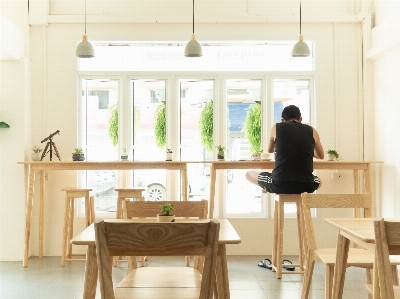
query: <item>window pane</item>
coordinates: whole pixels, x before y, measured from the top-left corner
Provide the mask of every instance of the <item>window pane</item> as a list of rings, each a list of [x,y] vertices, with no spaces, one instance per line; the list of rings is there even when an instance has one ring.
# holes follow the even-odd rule
[[[209,140],[208,146],[202,143],[202,131],[198,126],[212,126],[213,120],[213,108],[214,80],[200,80],[198,81],[180,80],[180,99],[181,121],[180,127],[181,131],[181,161],[191,161],[212,160],[213,156],[213,146],[212,139],[203,137],[203,140]],[[189,163],[188,168],[189,198],[197,200],[206,198],[209,194],[210,168],[210,164]]]
[[[81,105],[82,117],[81,146],[84,150],[86,160],[93,161],[110,161],[117,160],[117,150],[110,139],[108,127],[110,114],[110,107],[118,105],[118,82],[106,79],[96,80],[90,80],[84,79],[82,82],[82,107]],[[82,171],[82,185],[92,188],[95,198],[95,212],[105,212],[116,211],[116,204],[117,196],[114,190],[117,185],[118,175],[118,171],[106,170],[102,171],[94,170],[89,171]]]
[[[227,152],[229,160],[247,160],[251,159],[251,155],[255,148],[261,148],[261,80],[227,80],[226,84],[227,88],[226,92],[228,120],[228,137]],[[227,170],[227,189],[226,214],[239,214],[262,213],[261,189],[255,185],[251,184],[245,179],[245,175],[248,170],[236,169],[232,170]],[[245,121],[252,124],[251,132],[254,137],[249,139],[245,129],[246,128]],[[254,135],[254,127],[258,127],[258,133]]]
[[[299,58],[290,56],[294,45],[297,41],[291,42],[277,42],[271,41],[261,44],[257,42],[207,42],[207,45],[202,47],[203,52],[203,56],[195,59],[188,58],[183,55],[187,41],[183,42],[170,43],[141,43],[128,42],[122,47],[109,46],[113,42],[103,43],[92,43],[97,57],[89,59],[80,59],[78,69],[82,71],[190,71],[216,71],[220,72],[233,71],[313,71],[313,42],[307,41],[311,52],[310,56]]]
[[[133,108],[130,115],[133,123],[133,147],[132,156],[134,161],[158,161],[165,160],[166,121],[165,114],[166,103],[165,98],[165,88],[166,82],[162,80],[132,80]],[[146,187],[146,200],[166,200],[166,170],[161,169],[159,170],[137,170],[131,171],[134,187]]]

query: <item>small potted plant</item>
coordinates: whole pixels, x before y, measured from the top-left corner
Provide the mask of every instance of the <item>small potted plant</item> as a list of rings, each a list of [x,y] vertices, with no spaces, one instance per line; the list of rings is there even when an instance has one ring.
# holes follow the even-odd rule
[[[75,152],[73,153],[72,154],[72,160],[75,161],[85,161],[85,158],[84,153],[82,149],[83,148],[75,148]]]
[[[121,161],[128,161],[128,158],[127,149],[125,146],[123,149],[123,155],[121,155]]]
[[[166,151],[166,161],[172,161],[173,159],[173,151],[171,149],[167,148]]]
[[[336,150],[332,150],[328,149],[326,153],[328,154],[328,160],[330,161],[334,161],[334,160],[338,161],[339,155],[337,151]]]
[[[31,156],[32,160],[35,161],[41,161],[41,153],[43,149],[39,146],[36,146],[32,147],[33,154],[32,152]]]
[[[226,150],[226,148],[221,145],[219,145],[217,146],[216,147],[218,151],[217,156],[218,161],[219,160],[225,160],[224,156],[225,156],[224,150]]]
[[[157,221],[160,222],[172,222],[173,218],[174,220],[174,215],[172,214],[173,204],[169,203],[167,203],[161,206],[162,211],[161,214],[157,214]]]
[[[264,151],[259,148],[257,148],[255,152],[253,152],[251,157],[252,159],[252,160],[256,161],[260,161],[261,159],[261,155],[263,152]]]

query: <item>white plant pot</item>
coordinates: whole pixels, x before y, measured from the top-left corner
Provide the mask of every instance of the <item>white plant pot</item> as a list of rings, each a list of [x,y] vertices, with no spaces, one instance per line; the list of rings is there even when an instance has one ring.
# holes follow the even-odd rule
[[[33,152],[32,154],[31,152],[31,157],[33,161],[41,161],[41,157],[42,153],[40,152]]]
[[[334,161],[334,155],[330,154],[328,156],[328,161]]]
[[[166,161],[172,161],[173,159],[173,153],[166,153]]]
[[[158,214],[157,215],[157,222],[172,222],[173,218],[174,220],[174,215],[169,216],[165,216]]]

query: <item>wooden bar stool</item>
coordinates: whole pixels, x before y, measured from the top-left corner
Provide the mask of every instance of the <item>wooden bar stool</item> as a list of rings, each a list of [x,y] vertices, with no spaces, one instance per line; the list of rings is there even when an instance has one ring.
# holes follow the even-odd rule
[[[115,188],[115,189],[118,193],[117,207],[116,218],[119,219],[123,219],[123,204],[122,204],[124,200],[134,198],[138,201],[144,201],[144,199],[143,192],[147,189],[145,188],[136,187],[134,188]],[[119,257],[115,256],[113,260],[113,266],[117,266],[118,261],[119,262],[127,262],[127,260],[123,260]],[[145,257],[141,256],[137,262],[141,262],[140,263],[143,268],[144,265]]]
[[[304,228],[302,216],[302,203],[301,194],[281,194],[275,196],[274,228],[274,236],[272,254],[272,270],[276,272],[276,278],[282,279],[282,274],[304,274],[304,258],[305,254],[304,239]],[[299,248],[299,264],[287,264],[287,266],[300,267],[300,271],[285,271],[281,270],[286,266],[282,264],[283,242],[284,216],[284,203],[295,203],[297,210],[297,220]]]
[[[115,188],[115,189],[118,193],[117,207],[116,218],[119,219],[123,219],[122,207],[122,203],[124,199],[125,200],[129,198],[134,198],[138,201],[144,201],[143,192],[147,189],[143,188]]]
[[[61,266],[65,266],[65,261],[84,261],[87,259],[75,259],[71,256],[83,256],[86,254],[72,254],[72,245],[70,241],[73,237],[73,226],[74,218],[75,202],[75,198],[85,198],[85,222],[86,228],[95,221],[94,202],[94,197],[89,195],[92,189],[77,188],[71,187],[67,187],[60,190],[67,192],[65,194],[64,226],[63,224],[62,250],[61,261]]]

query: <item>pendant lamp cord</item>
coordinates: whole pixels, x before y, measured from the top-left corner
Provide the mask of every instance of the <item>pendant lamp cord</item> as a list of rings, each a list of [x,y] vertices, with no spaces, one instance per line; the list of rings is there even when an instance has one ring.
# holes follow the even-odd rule
[[[194,33],[194,0],[193,1],[193,25],[192,23],[193,27],[193,35]],[[85,1],[86,1],[87,0],[85,0]]]
[[[300,36],[301,34],[301,14],[302,16],[301,11],[301,0],[300,3]],[[85,1],[86,1],[87,0],[85,0]]]
[[[85,1],[85,36],[86,34],[86,0]]]

